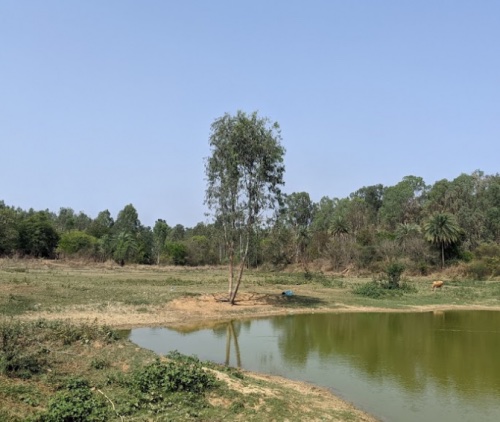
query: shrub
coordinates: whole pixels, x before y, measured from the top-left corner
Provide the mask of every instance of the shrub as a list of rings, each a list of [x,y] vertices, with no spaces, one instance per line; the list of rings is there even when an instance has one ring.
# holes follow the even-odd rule
[[[86,233],[81,231],[76,230],[62,234],[58,244],[58,251],[70,255],[80,254],[83,255],[92,255],[95,253],[97,245],[97,239],[94,237]]]
[[[187,256],[187,248],[185,244],[181,242],[167,242],[165,246],[166,251],[169,258],[174,265],[185,265]]]
[[[206,371],[202,366],[201,362],[195,358],[182,357],[179,353],[168,355],[175,360],[164,362],[157,359],[152,363],[134,374],[133,381],[133,385],[142,393],[146,393],[158,400],[162,399],[165,393],[181,391],[196,393],[200,393],[212,388],[216,385],[216,380],[214,375]]]
[[[390,289],[395,289],[400,287],[399,284],[401,277],[402,273],[404,272],[405,268],[404,264],[396,262],[395,262],[391,264],[386,268],[386,273],[388,285],[389,290]]]
[[[27,379],[32,377],[32,375],[40,373],[46,363],[46,350],[42,348],[38,348],[32,351],[27,347],[31,340],[31,336],[27,334],[28,327],[18,322],[0,322],[0,373],[4,374],[10,377],[14,377]]]
[[[379,283],[375,281],[371,281],[363,284],[357,285],[353,288],[353,293],[358,295],[367,297],[372,298],[379,298],[385,295],[386,293]]]
[[[104,399],[94,394],[91,389],[88,382],[83,379],[72,379],[67,384],[63,390],[58,392],[49,402],[47,411],[37,419],[41,422],[64,422],[83,421],[94,422],[107,421],[111,417],[107,404]]]
[[[484,261],[476,261],[468,265],[468,274],[478,280],[484,280],[491,274],[491,270],[488,266]]]
[[[500,245],[499,245],[495,243],[484,243],[480,245],[474,250],[474,254],[478,259],[490,257],[500,257]]]

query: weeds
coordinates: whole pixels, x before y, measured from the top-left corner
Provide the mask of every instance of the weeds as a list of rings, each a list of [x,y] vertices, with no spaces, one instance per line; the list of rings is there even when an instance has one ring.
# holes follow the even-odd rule
[[[34,349],[28,347],[33,338],[26,333],[25,326],[18,322],[2,321],[0,324],[0,373],[12,377],[27,379],[41,372],[46,362],[46,358],[47,350],[42,347],[38,347]]]
[[[87,380],[76,378],[78,379],[70,379],[61,391],[57,392],[56,394],[49,402],[47,411],[36,418],[36,422],[86,421],[93,422],[104,422],[110,419],[110,410],[108,404],[104,399],[93,392]]]
[[[119,334],[114,330],[109,327],[98,325],[96,320],[90,324],[75,325],[60,321],[48,322],[41,320],[43,321],[38,323],[43,325],[50,329],[52,339],[62,341],[63,345],[68,345],[77,342],[85,344],[95,340],[100,340],[108,343],[115,341],[119,338]]]
[[[215,377],[204,369],[199,359],[183,356],[177,353],[170,353],[169,358],[174,360],[166,362],[157,359],[151,364],[135,373],[133,380],[133,385],[142,393],[155,397],[163,397],[163,393],[183,391],[188,391],[194,393],[201,393],[212,388],[216,385],[216,381]]]

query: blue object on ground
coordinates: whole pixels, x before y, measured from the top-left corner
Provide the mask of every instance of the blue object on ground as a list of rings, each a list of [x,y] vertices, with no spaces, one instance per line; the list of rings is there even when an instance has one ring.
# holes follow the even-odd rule
[[[294,294],[292,290],[285,290],[287,291],[284,291],[283,290],[282,295],[289,296],[293,296],[293,294]]]

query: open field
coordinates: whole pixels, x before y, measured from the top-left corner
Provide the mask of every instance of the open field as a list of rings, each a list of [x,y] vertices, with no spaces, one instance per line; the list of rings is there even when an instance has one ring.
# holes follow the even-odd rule
[[[431,286],[436,277],[409,278],[406,283],[412,287],[412,292],[403,294],[390,294],[378,299],[353,294],[353,288],[370,281],[369,277],[354,277],[348,278],[333,274],[313,273],[308,279],[301,273],[247,271],[235,307],[223,302],[227,288],[227,270],[223,268],[205,268],[132,266],[120,267],[114,264],[85,264],[55,261],[0,260],[0,315],[23,318],[69,319],[76,322],[97,322],[119,328],[127,328],[150,325],[193,325],[226,319],[263,316],[286,313],[371,310],[421,310],[437,308],[476,307],[500,308],[500,281],[479,281],[443,278],[446,284],[439,290],[432,291]],[[293,290],[294,296],[286,298],[281,295],[283,290]]]
[[[221,301],[225,296],[227,277],[226,268],[138,267],[120,267],[113,264],[86,264],[58,261],[0,260],[0,420],[62,420],[64,412],[76,411],[89,412],[85,420],[310,420],[367,421],[371,418],[322,389],[273,377],[261,376],[206,364],[203,372],[189,371],[199,382],[207,371],[217,379],[216,384],[206,379],[204,390],[195,394],[186,387],[184,391],[162,392],[139,389],[145,384],[141,374],[157,374],[166,369],[164,361],[155,366],[155,356],[120,337],[114,329],[156,325],[194,327],[231,319],[304,312],[397,310],[405,311],[458,308],[477,308],[500,309],[500,282],[493,280],[482,282],[444,278],[445,286],[434,293],[431,288],[433,277],[405,280],[412,287],[404,294],[392,293],[377,299],[353,294],[353,288],[368,282],[370,278],[346,278],[333,274],[276,273],[252,271],[246,273],[237,305],[233,306]],[[183,362],[182,358],[172,357],[179,367],[197,368],[196,364]],[[286,297],[280,293],[285,290],[293,290],[294,296]],[[147,386],[155,383],[148,378]]]

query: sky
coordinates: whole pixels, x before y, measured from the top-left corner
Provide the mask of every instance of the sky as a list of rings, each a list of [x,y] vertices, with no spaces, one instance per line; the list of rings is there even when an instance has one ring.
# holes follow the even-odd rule
[[[223,0],[93,0],[79,1],[0,0],[0,200],[11,206],[56,211],[67,206],[95,218],[105,208],[114,216],[130,202],[137,210],[142,224],[152,226],[158,218],[188,227],[208,221],[205,204],[205,158],[210,155],[209,140],[211,123],[226,113],[253,112],[280,124],[285,156],[285,193],[307,191],[315,202],[324,196],[343,198],[362,187],[378,184],[391,187],[408,175],[421,176],[428,185],[480,169],[487,174],[499,173],[500,139],[500,2],[493,0],[353,0],[255,0],[251,1]]]

